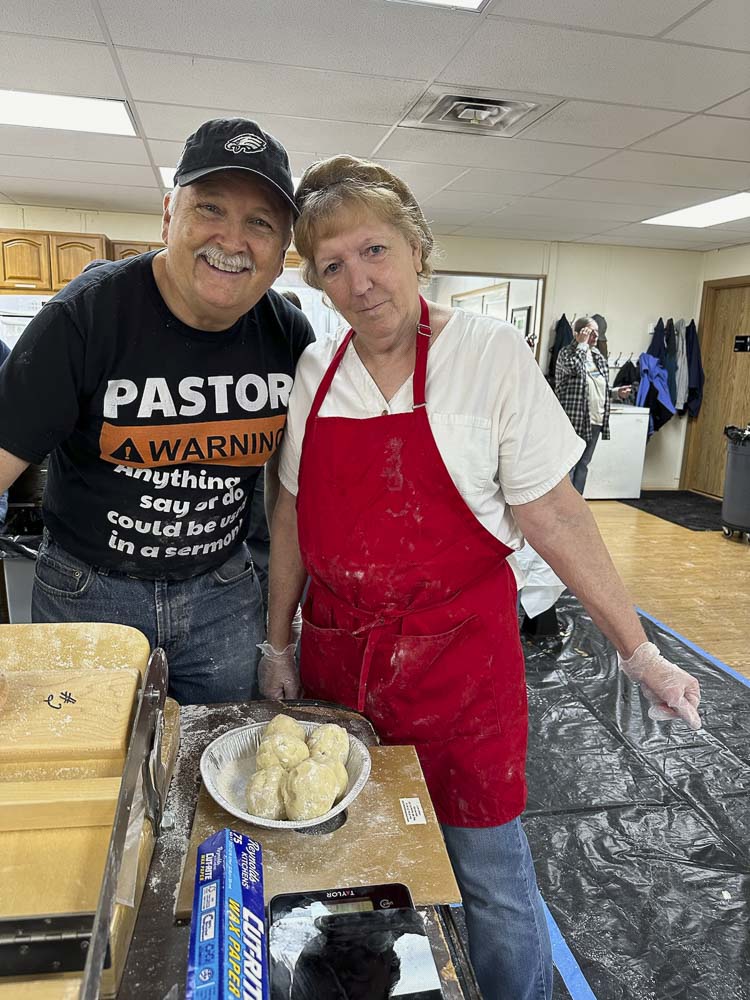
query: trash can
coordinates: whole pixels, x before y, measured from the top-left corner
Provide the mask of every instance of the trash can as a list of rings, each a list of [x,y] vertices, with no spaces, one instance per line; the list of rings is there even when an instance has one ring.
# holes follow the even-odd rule
[[[728,438],[725,480],[722,508],[722,529],[725,537],[732,537],[735,531],[743,534],[750,543],[750,424],[744,429],[729,425],[723,432]]]

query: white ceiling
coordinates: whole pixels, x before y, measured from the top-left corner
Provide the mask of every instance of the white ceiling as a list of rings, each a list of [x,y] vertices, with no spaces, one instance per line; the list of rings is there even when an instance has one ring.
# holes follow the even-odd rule
[[[4,0],[0,44],[0,88],[127,99],[136,124],[138,138],[0,126],[0,202],[158,214],[163,193],[157,168],[176,164],[184,138],[204,120],[224,114],[253,117],[287,145],[295,175],[317,158],[344,151],[381,160],[412,185],[438,235],[556,240],[701,250],[750,242],[750,219],[701,230],[638,225],[645,218],[750,188],[750,11],[746,0],[492,0],[481,15],[378,0],[303,0],[299,3],[247,0],[128,0]],[[457,94],[478,89],[512,99],[536,95],[557,106],[513,138],[457,134],[405,126],[410,111],[430,87]]]

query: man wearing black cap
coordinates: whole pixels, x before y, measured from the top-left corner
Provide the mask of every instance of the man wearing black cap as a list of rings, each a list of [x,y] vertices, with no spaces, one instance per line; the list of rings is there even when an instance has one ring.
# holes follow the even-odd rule
[[[34,621],[114,621],[134,626],[167,651],[171,694],[183,703],[241,700],[251,696],[255,686],[256,644],[264,638],[261,591],[244,541],[255,480],[265,463],[276,459],[297,360],[314,336],[305,316],[269,288],[282,270],[295,209],[289,160],[283,147],[254,122],[240,118],[207,121],[187,141],[175,175],[175,190],[165,197],[162,233],[166,250],[103,264],[75,279],[31,321],[0,380],[0,492],[28,465],[50,456],[44,506],[45,536],[39,551],[33,597]]]

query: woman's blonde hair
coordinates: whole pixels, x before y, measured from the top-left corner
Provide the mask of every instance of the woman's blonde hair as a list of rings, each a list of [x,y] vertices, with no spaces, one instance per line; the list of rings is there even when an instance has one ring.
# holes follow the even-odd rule
[[[402,233],[410,245],[420,247],[422,268],[419,280],[428,281],[432,273],[431,258],[435,249],[434,238],[422,211],[410,189],[403,181],[382,165],[348,155],[339,155],[314,163],[305,171],[295,194],[300,214],[294,224],[294,245],[302,260],[301,270],[304,280],[313,287],[321,288],[314,262],[314,248],[317,240],[336,231],[334,216],[343,206],[370,211]]]

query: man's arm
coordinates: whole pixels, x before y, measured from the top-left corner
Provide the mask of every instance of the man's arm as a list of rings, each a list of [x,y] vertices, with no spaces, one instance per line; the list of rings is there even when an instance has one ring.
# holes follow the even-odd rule
[[[597,626],[611,641],[623,658],[628,658],[646,637],[627,591],[614,566],[586,502],[576,491],[566,476],[556,487],[539,499],[512,508],[515,520],[528,541],[583,604]]]
[[[28,467],[30,463],[20,458],[1,448],[0,449],[0,493],[5,492],[15,481],[24,470]]]

